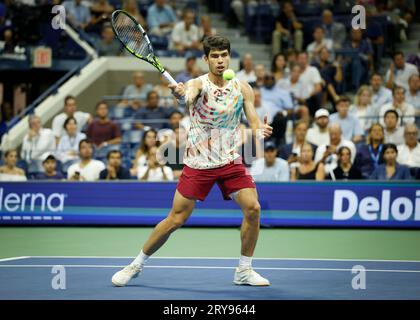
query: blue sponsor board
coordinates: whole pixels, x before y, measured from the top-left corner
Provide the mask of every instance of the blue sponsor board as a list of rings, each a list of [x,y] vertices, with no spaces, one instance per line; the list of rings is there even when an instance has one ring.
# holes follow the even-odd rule
[[[165,217],[171,207],[176,183],[106,182],[85,183],[73,182],[11,182],[0,184],[0,224],[11,225],[154,225]],[[260,223],[264,226],[352,227],[383,227],[416,228],[420,227],[420,183],[388,183],[366,182],[354,183],[322,182],[308,182],[306,183],[258,183],[257,187],[262,210]],[[220,190],[215,186],[204,202],[197,202],[196,207],[186,225],[215,226],[240,226],[243,215],[234,201],[223,201]]]

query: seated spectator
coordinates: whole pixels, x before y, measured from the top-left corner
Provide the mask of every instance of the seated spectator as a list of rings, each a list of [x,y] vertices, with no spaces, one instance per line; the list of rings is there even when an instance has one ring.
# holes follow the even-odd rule
[[[259,118],[262,122],[264,121],[264,117],[267,116],[267,119],[268,123],[272,123],[273,119],[274,116],[277,111],[275,106],[272,102],[268,101],[262,101],[261,94],[261,90],[256,87],[253,88],[254,96],[254,103],[255,111],[256,111]]]
[[[313,157],[313,148],[310,144],[306,143],[301,147],[301,152],[298,160],[297,165],[291,165],[291,181],[304,180],[312,180],[321,181],[325,179],[325,170],[323,162],[314,162]]]
[[[404,129],[404,133],[405,143],[398,146],[398,155],[397,160],[399,164],[402,164],[412,168],[420,168],[420,144],[417,139],[418,135],[418,129],[415,124],[407,124]]]
[[[79,143],[84,139],[86,139],[86,135],[83,133],[77,131],[77,120],[73,117],[68,117],[64,123],[64,132],[58,144],[56,153],[57,159],[61,161],[63,165],[63,171],[65,172],[68,167],[79,159],[78,154]]]
[[[236,78],[242,81],[249,82],[247,83],[252,83],[256,81],[256,76],[255,74],[252,55],[248,53],[247,53],[243,55],[242,64],[242,69],[236,73]]]
[[[250,173],[255,181],[268,182],[276,182],[289,181],[290,176],[289,169],[288,165],[286,161],[282,159],[277,157],[277,149],[274,143],[270,142],[266,142],[264,149],[264,157],[253,161],[252,165],[250,169]]]
[[[386,111],[391,110],[396,110],[399,115],[402,124],[414,123],[415,119],[415,110],[412,105],[405,102],[405,89],[401,87],[395,86],[392,91],[393,95],[393,102],[389,103],[382,106],[379,111],[379,120],[382,125],[384,125],[384,115]]]
[[[122,166],[122,155],[120,151],[116,150],[110,150],[107,155],[107,167],[100,172],[99,177],[100,180],[130,180],[130,172],[126,168]]]
[[[148,129],[150,130],[144,131],[141,142],[140,146],[136,152],[135,159],[134,159],[132,168],[130,170],[131,176],[137,176],[137,172],[138,168],[147,165],[147,161],[149,154],[150,149],[153,147],[159,147],[160,143],[157,139],[157,132],[153,129]]]
[[[71,165],[68,169],[67,174],[67,179],[73,181],[97,181],[99,178],[100,172],[106,168],[103,162],[93,159],[92,160],[93,150],[92,142],[86,139],[80,141],[79,146],[79,151],[80,161]]]
[[[393,144],[385,144],[382,151],[383,155],[384,163],[378,166],[369,178],[371,180],[411,180],[412,178],[409,168],[407,166],[398,164],[397,161],[398,152],[397,147]]]
[[[377,118],[378,116],[375,109],[371,103],[371,92],[369,86],[363,84],[358,90],[354,99],[354,104],[350,105],[349,113],[355,116],[359,121],[361,128],[366,132],[374,122],[377,122]]]
[[[345,41],[347,37],[346,30],[345,26],[341,23],[334,21],[333,14],[331,10],[325,9],[322,13],[322,27],[325,33],[325,39],[331,39],[333,43],[335,49],[339,49],[343,46]]]
[[[385,130],[384,131],[384,139],[385,143],[392,143],[396,145],[400,145],[400,144],[404,143],[404,128],[399,125],[399,116],[398,112],[392,109],[391,109],[387,111],[386,111],[384,115]]]
[[[159,148],[162,155],[167,162],[165,164],[172,169],[173,175],[175,180],[178,180],[182,173],[184,165],[183,159],[184,155],[187,137],[186,131],[183,127],[178,125],[179,126],[173,127],[173,135],[169,141],[164,145]]]
[[[256,87],[261,89],[264,85],[265,80],[265,73],[266,75],[265,66],[262,64],[256,64],[254,70],[256,79],[255,82],[251,82],[249,83],[252,87]]]
[[[142,103],[146,98],[147,95],[153,88],[151,84],[145,84],[144,78],[144,74],[141,72],[134,72],[133,75],[133,84],[127,85],[124,90],[123,94],[123,100],[117,105],[124,107],[131,106],[135,110],[139,109],[142,105]]]
[[[324,144],[327,145],[330,143],[329,130],[328,132],[329,118],[329,113],[327,109],[317,109],[317,111],[315,114],[315,120],[313,126],[309,128],[306,136],[306,141],[316,146],[319,146]]]
[[[121,141],[121,133],[118,125],[109,119],[108,114],[109,112],[107,103],[103,101],[96,104],[96,114],[97,118],[89,124],[86,132],[89,140],[94,144],[97,149],[99,149],[113,145],[118,145]]]
[[[313,37],[314,41],[312,42],[308,45],[306,50],[308,54],[310,63],[315,63],[313,62],[319,61],[319,57],[320,53],[323,48],[327,49],[328,51],[332,51],[333,49],[333,41],[330,39],[325,38],[324,29],[320,26],[314,28]]]
[[[175,98],[172,94],[170,88],[168,87],[168,83],[164,76],[160,75],[160,83],[156,85],[153,87],[153,91],[156,91],[160,97],[159,104],[161,106],[168,109],[172,108],[177,105],[176,99]],[[166,71],[170,72],[167,68]]]
[[[349,113],[349,109],[350,101],[348,97],[342,96],[337,102],[336,106],[337,112],[330,115],[330,120],[329,118],[331,124],[335,123],[339,124],[342,130],[343,136],[344,139],[353,141],[355,143],[360,142],[363,138],[364,132],[361,127],[359,120],[352,114]]]
[[[339,148],[337,153],[338,157],[337,166],[333,171],[329,172],[328,179],[334,180],[356,180],[363,179],[361,173],[357,167],[352,164],[351,159],[352,157],[350,148],[344,146]]]
[[[126,11],[127,12],[136,19],[137,22],[145,29],[147,29],[147,25],[145,20],[139,9],[138,4],[136,0],[123,0],[122,10]]]
[[[97,43],[96,45],[98,50],[98,54],[101,56],[118,56],[122,54],[121,46],[119,42],[115,37],[114,33],[110,24],[104,24],[103,28],[102,29],[101,38]]]
[[[284,48],[294,47],[297,51],[301,51],[303,46],[303,24],[299,22],[295,14],[293,4],[288,1],[282,4],[282,9],[279,15],[276,19],[275,29],[272,34],[272,51],[273,55],[284,51]]]
[[[392,102],[392,91],[385,87],[383,84],[382,76],[378,73],[373,73],[370,79],[370,87],[372,91],[372,97],[371,102],[374,108],[376,114],[377,113],[378,114],[381,107],[386,104]]]
[[[178,74],[175,78],[176,82],[181,82],[185,84],[185,83],[199,75],[198,74],[198,69],[196,65],[196,60],[197,58],[193,55],[188,55],[186,59],[185,70]]]
[[[157,154],[158,150],[157,147],[152,147],[149,151],[149,156],[147,160],[147,165],[138,168],[138,172],[137,176],[139,180],[148,181],[173,181],[174,179],[172,170],[169,166],[165,166],[159,163],[157,159]]]
[[[416,66],[411,64],[412,63],[405,62],[404,55],[402,51],[398,51],[393,54],[393,63],[392,61],[389,69],[386,74],[386,84],[387,88],[392,89],[396,86],[404,88],[405,90],[409,90],[409,86],[408,81],[410,77],[414,74],[420,74]]]
[[[57,164],[56,159],[53,154],[46,152],[48,153],[44,154],[44,158],[42,162],[42,164],[44,171],[37,174],[35,177],[36,180],[61,180],[65,179],[65,178],[62,173],[56,170]]]
[[[143,124],[144,120],[162,120],[162,122],[158,122],[146,123],[146,125],[153,128],[157,130],[164,128],[166,123],[165,119],[168,119],[169,114],[167,109],[159,106],[159,95],[153,90],[148,93],[147,98],[147,103],[145,107],[138,110],[134,115],[134,119],[142,121],[136,121],[136,129],[142,130],[145,128],[145,124]]]
[[[109,0],[94,0],[90,8],[92,19],[91,18],[91,23],[88,29],[88,31],[98,32],[102,29],[103,30],[104,29],[104,25],[110,21],[112,12],[114,11],[114,7],[107,1]]]
[[[342,131],[340,125],[336,123],[330,125],[329,129],[330,143],[321,145],[317,147],[315,158],[315,162],[322,161],[325,165],[325,172],[327,173],[333,170],[337,167],[337,152],[340,147],[345,146],[349,147],[351,151],[351,162],[354,163],[356,155],[356,148],[353,142],[346,140],[342,138]]]
[[[54,117],[52,124],[52,130],[54,134],[56,139],[56,143],[58,144],[59,140],[63,134],[64,128],[64,123],[68,117],[74,117],[77,121],[77,128],[78,132],[82,131],[84,127],[92,121],[92,118],[90,114],[85,112],[77,111],[77,106],[75,97],[71,96],[67,96],[64,101],[64,112],[59,114]]]
[[[16,150],[9,150],[5,151],[4,156],[5,164],[1,166],[0,167],[0,181],[26,181],[27,179],[24,170],[16,166],[18,159],[18,154]]]
[[[210,15],[201,15],[200,20],[199,34],[199,38],[201,42],[207,37],[213,36],[217,34],[217,30],[216,29],[212,27]]]
[[[416,116],[420,116],[420,76],[415,74],[413,74],[409,79],[409,90],[406,91],[406,95],[405,100],[408,104],[410,104],[415,108],[416,112]]]
[[[28,119],[29,129],[28,133],[24,136],[22,145],[21,154],[21,158],[30,166],[29,169],[32,172],[39,172],[42,170],[42,166],[43,154],[46,152],[54,152],[56,147],[54,136],[52,130],[47,128],[43,128],[40,117],[36,115],[30,115]]]
[[[292,110],[294,106],[289,92],[275,85],[275,79],[273,74],[267,73],[264,78],[264,86],[260,89],[261,95],[263,101],[268,101],[274,104],[279,112],[282,111]]]
[[[375,123],[370,127],[368,135],[366,141],[366,143],[359,146],[357,151],[355,164],[357,168],[361,171],[363,177],[367,179],[378,166],[383,163],[382,152],[384,141],[384,129],[379,123]]]
[[[408,57],[407,62],[414,65],[418,68],[419,74],[420,72],[420,40],[418,43],[418,52],[416,54],[412,54]]]
[[[148,33],[152,35],[161,36],[168,36],[172,31],[177,21],[176,15],[172,7],[166,4],[166,0],[155,0],[154,4],[148,8],[147,17],[147,24],[149,29]]]
[[[77,28],[85,29],[91,22],[92,20],[89,8],[84,4],[83,4],[81,0],[68,0],[63,2],[63,5],[65,9],[67,21],[72,25]]]
[[[191,50],[196,51],[202,51],[202,46],[200,42],[199,33],[199,29],[194,23],[195,15],[194,11],[190,9],[186,9],[183,14],[183,21],[176,23],[172,31],[171,36],[171,41],[169,47],[169,49],[178,51],[178,53],[183,54],[187,51]]]
[[[301,80],[300,82],[301,67],[297,64],[292,67],[288,78],[282,79],[277,82],[277,86],[284,90],[288,91],[291,94],[294,107],[298,107],[300,105],[305,105],[306,101],[309,97],[310,92],[309,92],[307,87],[306,87]]]
[[[275,78],[277,84],[280,80],[288,78],[290,70],[289,69],[287,65],[286,56],[282,53],[278,53],[273,57],[271,67],[271,71]]]
[[[8,28],[4,30],[3,35],[3,41],[0,41],[0,54],[13,54],[15,53],[15,49],[18,47],[15,38],[15,36],[12,29]]]

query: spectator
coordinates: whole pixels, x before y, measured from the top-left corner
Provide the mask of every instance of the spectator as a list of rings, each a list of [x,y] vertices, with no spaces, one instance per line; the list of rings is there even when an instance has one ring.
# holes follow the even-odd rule
[[[90,8],[91,14],[92,15],[91,24],[88,29],[92,32],[99,32],[101,29],[104,30],[104,25],[108,22],[110,21],[112,12],[114,11],[114,7],[107,1],[109,0],[95,0],[92,4]]]
[[[47,152],[48,153],[44,154],[42,164],[44,171],[37,174],[36,173],[35,179],[38,180],[61,180],[65,179],[65,178],[62,173],[56,170],[57,164],[56,159],[52,154]]]
[[[415,65],[418,69],[418,70],[420,74],[420,40],[418,43],[418,52],[415,54],[410,55],[408,59],[407,60],[408,63]]]
[[[371,92],[369,86],[365,85],[362,85],[357,92],[354,99],[354,103],[350,107],[349,113],[355,116],[359,121],[361,127],[363,131],[367,131],[370,127],[372,123],[376,122],[377,114],[375,108],[371,104]]]
[[[3,41],[0,41],[0,53],[5,54],[14,54],[15,52],[15,48],[17,48],[17,46],[14,35],[12,29],[8,28],[4,30],[3,35]]]
[[[254,70],[256,79],[255,82],[251,82],[250,85],[253,87],[262,88],[264,85],[265,80],[264,80],[266,72],[265,70],[265,66],[262,64],[256,64]]]
[[[393,99],[392,103],[389,103],[382,106],[379,111],[379,115],[380,123],[384,126],[383,118],[386,111],[391,110],[396,110],[398,113],[402,123],[404,124],[409,123],[414,123],[415,119],[415,110],[412,105],[405,102],[405,89],[402,87],[395,86],[392,91],[393,95]]]
[[[24,136],[23,140],[21,152],[21,158],[26,161],[29,166],[29,170],[33,172],[39,172],[42,170],[42,166],[43,154],[46,152],[54,152],[56,147],[55,142],[54,135],[51,129],[43,128],[40,117],[36,115],[30,115],[28,118],[29,132]]]
[[[333,13],[327,9],[322,12],[322,27],[324,30],[326,39],[331,39],[334,45],[334,49],[338,49],[342,47],[347,37],[346,32],[345,26],[341,23],[335,22],[333,18]]]
[[[385,143],[392,143],[396,145],[400,145],[400,144],[404,143],[404,128],[399,125],[399,116],[398,112],[392,109],[389,110],[384,113],[384,121],[385,125],[384,136]]]
[[[348,97],[343,96],[338,100],[336,104],[337,112],[330,115],[330,122],[331,124],[335,123],[339,124],[342,130],[343,135],[344,139],[353,141],[355,143],[360,142],[363,138],[364,133],[361,126],[359,121],[354,115],[349,113],[349,107],[350,101]]]
[[[308,129],[306,137],[306,141],[316,146],[325,145],[329,145],[330,141],[328,129],[329,121],[329,113],[327,109],[321,109],[317,110],[315,114],[315,121],[312,128]]]
[[[124,107],[131,106],[135,110],[139,109],[142,105],[142,103],[146,98],[147,95],[153,88],[151,84],[145,84],[144,78],[144,74],[141,72],[133,72],[133,84],[127,85],[124,90],[123,95],[123,100],[119,104],[119,106]]]
[[[325,170],[323,162],[314,162],[313,157],[313,149],[311,145],[306,142],[302,147],[300,157],[298,157],[298,166],[291,166],[291,181],[304,180],[312,180],[321,181],[325,179]]]
[[[57,147],[56,155],[58,159],[62,162],[63,166],[63,171],[66,172],[68,167],[79,159],[78,154],[78,147],[81,141],[87,138],[85,134],[77,131],[77,121],[74,117],[70,117],[66,119],[63,125],[65,132],[62,136]]]
[[[324,29],[320,26],[314,28],[313,37],[314,41],[310,43],[307,47],[306,51],[307,51],[309,57],[309,61],[312,63],[318,61],[319,61],[319,57],[321,49],[325,48],[329,51],[333,50],[333,41],[330,39],[325,38]]]
[[[267,73],[264,78],[264,87],[261,88],[261,95],[263,102],[268,101],[272,103],[277,107],[277,111],[281,111],[285,110],[285,111],[293,109],[293,103],[289,92],[286,91],[275,85],[275,79],[273,74]]]
[[[97,46],[98,52],[100,56],[117,56],[121,55],[121,48],[120,44],[116,39],[113,32],[112,28],[110,24],[105,24],[102,29],[102,33],[101,35],[102,37],[100,41],[98,41]]]
[[[159,142],[157,139],[157,132],[153,129],[148,129],[150,130],[144,131],[140,146],[136,153],[132,168],[130,170],[131,176],[137,176],[137,172],[138,168],[147,165],[147,161],[149,154],[150,149],[153,147],[159,147]]]
[[[293,47],[298,51],[302,51],[303,41],[303,25],[297,20],[292,3],[287,1],[282,4],[282,10],[280,11],[280,15],[276,18],[276,22],[275,29],[272,34],[272,51],[273,55],[283,51],[283,43],[286,43],[286,48]]]
[[[188,55],[186,59],[185,70],[178,74],[175,78],[176,82],[180,82],[185,83],[197,76],[198,76],[197,71],[196,61],[196,57],[193,55]]]
[[[408,82],[409,82],[409,90],[406,91],[406,96],[405,101],[409,104],[410,104],[415,108],[416,112],[416,116],[420,116],[420,76],[415,74],[411,75]]]
[[[398,146],[398,157],[397,159],[398,163],[411,167],[416,168],[420,168],[420,144],[417,139],[418,135],[418,129],[415,124],[407,124],[404,129],[404,133],[405,143]]]
[[[159,103],[159,105],[165,108],[169,109],[177,105],[176,100],[172,94],[170,88],[169,90],[168,84],[166,79],[162,74],[160,77],[160,83],[156,85],[153,87],[153,91],[157,92],[160,98]],[[170,72],[167,68],[166,71]]]
[[[172,31],[171,36],[171,41],[169,49],[178,51],[178,53],[183,54],[187,51],[191,50],[196,51],[201,51],[202,49],[199,36],[199,29],[194,23],[195,18],[195,14],[193,10],[188,9],[183,12],[183,21],[176,23]]]
[[[142,166],[138,168],[138,179],[145,181],[173,181],[174,179],[173,173],[171,168],[163,165],[158,162],[157,157],[157,151],[158,151],[157,147],[151,147],[149,151],[149,156],[147,160],[147,166]]]
[[[148,93],[147,98],[147,103],[145,107],[138,110],[134,115],[134,119],[138,120],[135,125],[136,129],[143,130],[145,126],[142,122],[140,122],[146,120],[163,120],[160,122],[152,122],[146,125],[158,130],[165,127],[166,120],[169,115],[167,109],[163,108],[164,107],[159,106],[159,95],[153,90]]]
[[[108,116],[108,106],[106,102],[102,101],[96,104],[96,112],[97,118],[88,126],[87,131],[87,136],[90,141],[99,149],[106,147],[110,145],[118,145],[121,141],[121,133],[119,128],[117,124],[110,120]]]
[[[21,169],[16,166],[18,159],[18,154],[16,150],[7,150],[4,154],[5,164],[1,166],[0,167],[0,181],[26,181],[27,179],[24,170]]]
[[[254,103],[255,111],[256,111],[259,118],[263,123],[264,119],[264,118],[267,114],[267,119],[268,123],[272,123],[274,114],[276,113],[276,108],[275,106],[272,102],[268,101],[264,101],[263,103],[261,96],[261,90],[256,87],[253,88],[254,94]]]
[[[339,148],[337,153],[338,157],[337,168],[330,172],[328,178],[332,180],[356,180],[363,179],[361,173],[357,167],[352,164],[351,159],[351,152],[350,148],[344,146]]]
[[[212,27],[210,15],[201,15],[200,19],[199,38],[201,41],[202,43],[206,37],[213,36],[217,34],[217,30],[216,29]]]
[[[306,52],[301,52],[298,56],[297,62],[301,68],[300,80],[309,92],[309,97],[306,101],[306,105],[308,106],[310,113],[313,116],[318,108],[321,106],[322,98],[322,79],[319,72],[316,67],[310,66],[308,63],[308,56]]]
[[[63,134],[64,128],[64,123],[68,117],[74,117],[77,121],[77,129],[79,133],[83,128],[93,120],[90,114],[85,112],[77,111],[77,106],[75,97],[71,96],[67,96],[64,101],[64,112],[59,114],[54,117],[52,124],[52,130],[56,138],[56,142],[58,145],[59,140]]]
[[[386,74],[386,86],[391,90],[395,86],[403,87],[405,90],[409,90],[409,86],[408,81],[410,77],[414,74],[419,74],[417,67],[411,63],[405,62],[403,52],[398,51],[393,54],[393,63],[392,61],[389,69]]]
[[[289,75],[289,69],[287,65],[286,56],[282,53],[278,53],[273,57],[271,67],[271,71],[275,78],[276,82],[281,81],[279,80],[286,79]]]
[[[253,62],[253,58],[251,54],[247,53],[243,55],[242,64],[243,68],[239,71],[236,73],[236,77],[240,80],[245,82],[252,83],[256,81],[256,75],[254,69]]]
[[[62,2],[65,9],[67,19],[74,27],[84,29],[90,24],[92,19],[89,8],[83,4],[81,0],[70,0]]]
[[[122,9],[127,12],[136,19],[136,20],[143,28],[147,28],[147,25],[145,20],[138,7],[138,4],[136,0],[123,0],[123,2]]]
[[[172,31],[177,20],[176,15],[174,11],[170,6],[166,4],[166,0],[155,0],[154,4],[148,8],[147,17],[147,23],[149,30],[149,34],[159,36],[168,36]]]
[[[178,180],[182,173],[184,165],[183,160],[185,149],[187,137],[185,129],[181,126],[177,125],[179,126],[173,127],[173,135],[169,141],[164,145],[160,147],[161,151],[160,152],[164,157],[167,160],[166,165],[172,169],[173,175],[175,180]]]
[[[359,146],[357,151],[355,164],[357,168],[361,171],[363,177],[367,179],[378,166],[378,165],[383,163],[382,152],[384,141],[384,129],[379,123],[375,123],[370,127],[366,143]]]
[[[107,167],[100,172],[99,177],[100,180],[130,180],[130,173],[127,169],[122,166],[122,155],[120,151],[116,150],[110,150],[107,155]]]
[[[307,87],[300,80],[301,69],[299,65],[295,64],[292,68],[290,74],[288,78],[282,79],[277,82],[277,86],[284,90],[288,91],[291,94],[294,107],[298,107],[300,105],[305,105],[306,101],[309,97],[310,92],[309,92]]]
[[[392,91],[385,87],[382,82],[382,76],[378,73],[373,73],[370,80],[370,87],[372,91],[372,97],[371,101],[373,106],[376,113],[379,113],[380,108],[384,105],[392,102]]]
[[[315,162],[322,161],[325,165],[325,172],[327,173],[333,170],[337,167],[337,152],[340,147],[345,146],[349,147],[351,151],[351,161],[353,164],[355,159],[356,153],[356,148],[353,142],[346,140],[342,138],[342,131],[340,125],[336,123],[330,125],[329,129],[330,143],[321,145],[317,147],[315,158]]]
[[[383,153],[384,164],[379,165],[372,174],[369,179],[372,180],[410,180],[412,179],[409,168],[407,166],[398,164],[397,161],[398,152],[397,147],[393,144],[385,144],[382,151]]]
[[[93,148],[92,143],[88,139],[80,140],[79,147],[79,151],[80,161],[71,165],[67,172],[67,179],[73,181],[95,181],[99,179],[100,172],[105,169],[104,163],[98,160],[92,159],[93,152]]]
[[[289,169],[288,165],[286,161],[282,159],[277,157],[277,150],[275,144],[271,142],[266,142],[264,149],[264,158],[261,158],[254,161],[250,170],[250,173],[253,177],[255,181],[268,182],[276,182],[289,181],[290,177]]]

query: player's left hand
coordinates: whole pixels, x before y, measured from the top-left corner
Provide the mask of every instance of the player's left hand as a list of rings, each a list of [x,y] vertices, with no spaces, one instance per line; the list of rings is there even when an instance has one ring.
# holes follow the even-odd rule
[[[268,123],[268,117],[269,116],[265,115],[263,125],[263,133],[264,139],[268,138],[272,135],[273,129]]]

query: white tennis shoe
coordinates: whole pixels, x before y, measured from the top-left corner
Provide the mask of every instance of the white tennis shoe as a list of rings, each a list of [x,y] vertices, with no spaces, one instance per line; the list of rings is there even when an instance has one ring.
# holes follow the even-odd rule
[[[238,268],[240,267],[236,268],[236,269],[233,282],[237,285],[241,285],[262,286],[269,286],[270,282],[266,279],[264,278],[256,272],[250,267],[246,268]]]
[[[139,265],[130,264],[114,274],[112,278],[112,282],[114,286],[121,287],[125,286],[132,278],[136,278],[142,270],[143,268]]]

